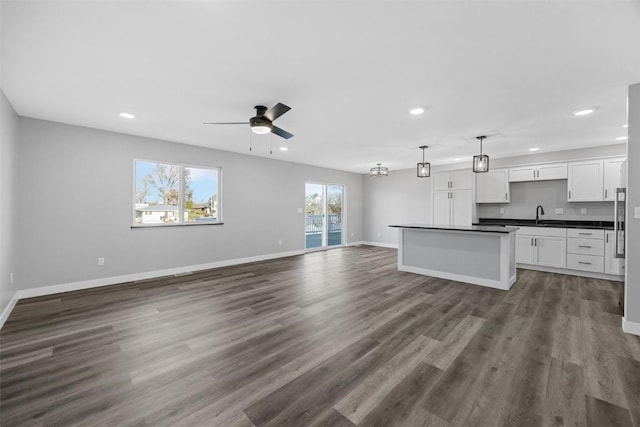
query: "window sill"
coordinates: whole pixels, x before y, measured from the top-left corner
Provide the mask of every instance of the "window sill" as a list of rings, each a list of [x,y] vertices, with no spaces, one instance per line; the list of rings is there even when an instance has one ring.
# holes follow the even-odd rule
[[[216,222],[206,223],[202,222],[200,223],[174,224],[160,224],[138,225],[133,225],[129,228],[134,229],[160,228],[186,227],[199,226],[209,226],[224,225],[224,222]]]

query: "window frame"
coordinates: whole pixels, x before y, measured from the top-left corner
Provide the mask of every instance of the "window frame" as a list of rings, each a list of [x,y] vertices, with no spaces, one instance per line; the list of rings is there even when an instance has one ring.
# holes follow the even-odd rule
[[[223,172],[223,168],[219,166],[209,166],[186,163],[165,161],[163,160],[153,160],[138,158],[133,158],[133,164],[132,195],[131,228],[181,227],[188,226],[223,225],[222,178]],[[174,223],[144,224],[142,223],[136,223],[136,214],[137,176],[137,170],[136,166],[137,162],[144,162],[179,167],[178,210],[178,222]],[[184,198],[185,182],[185,168],[192,168],[216,170],[218,174],[217,187],[217,221],[189,222],[184,222],[184,208],[185,202]]]

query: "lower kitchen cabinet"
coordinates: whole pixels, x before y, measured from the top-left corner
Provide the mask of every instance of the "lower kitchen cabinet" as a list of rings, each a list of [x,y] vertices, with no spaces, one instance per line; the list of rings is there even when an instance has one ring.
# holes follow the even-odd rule
[[[517,232],[516,239],[516,262],[518,263],[558,268],[566,268],[566,229],[552,229],[528,227],[523,227]]]
[[[618,258],[615,257],[615,241],[616,235],[614,231],[605,230],[604,257],[604,271],[606,274],[619,275],[624,275],[624,259]]]

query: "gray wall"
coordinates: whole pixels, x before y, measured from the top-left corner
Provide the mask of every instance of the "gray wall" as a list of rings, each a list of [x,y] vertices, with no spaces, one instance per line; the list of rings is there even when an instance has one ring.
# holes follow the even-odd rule
[[[397,231],[388,228],[388,224],[397,223],[416,222],[429,223],[431,219],[431,179],[418,179],[414,169],[390,171],[389,176],[382,178],[370,178],[364,175],[364,241],[386,244],[397,244]],[[613,220],[613,203],[567,203],[566,198],[566,180],[511,184],[512,204],[479,204],[473,217],[535,218],[535,206],[542,204],[547,214],[544,219]],[[580,160],[589,158],[626,155],[626,143],[599,147],[534,154],[509,158],[491,159],[492,169],[512,166],[547,162]],[[432,173],[463,168],[462,164],[438,165],[432,168]],[[557,216],[553,213],[556,207],[562,207],[565,215]],[[587,215],[580,214],[580,207],[587,208]],[[505,208],[505,214],[498,213],[501,207]]]
[[[612,221],[614,210],[612,202],[589,202],[571,203],[567,202],[567,180],[552,180],[550,181],[528,182],[515,182],[510,184],[511,203],[499,204],[478,204],[478,218],[504,218],[531,219],[535,218],[535,209],[537,205],[542,205],[546,213],[542,218],[548,220],[597,220]],[[563,215],[555,215],[555,208],[563,208]],[[582,207],[587,209],[587,214],[581,214]],[[500,208],[504,209],[504,213],[500,213]]]
[[[640,258],[640,220],[634,217],[634,208],[640,209],[640,83],[629,87],[628,114],[628,137],[627,192],[626,245],[626,255],[625,300],[626,304],[625,317],[627,321],[640,323],[640,266],[638,262]]]
[[[288,162],[121,134],[20,117],[19,205],[21,209],[19,229],[18,286],[23,289],[138,273],[304,249],[304,215],[296,210],[304,206],[304,180],[346,184],[347,241],[362,241],[363,175],[313,167]],[[131,229],[132,208],[133,162],[137,158],[223,167],[223,225]],[[104,266],[97,266],[97,257],[106,257]]]
[[[364,241],[394,245],[398,243],[398,230],[394,228],[389,228],[388,224],[409,223],[427,223],[431,221],[431,178],[417,178],[415,168],[407,170],[391,171],[388,177],[370,177],[364,174]]]
[[[14,232],[16,228],[16,204],[17,192],[16,188],[17,180],[16,180],[18,157],[18,117],[2,91],[0,89],[0,313],[4,312],[6,307],[17,291],[17,281],[11,284],[10,277],[11,273],[15,271],[16,264],[15,250],[16,236]]]

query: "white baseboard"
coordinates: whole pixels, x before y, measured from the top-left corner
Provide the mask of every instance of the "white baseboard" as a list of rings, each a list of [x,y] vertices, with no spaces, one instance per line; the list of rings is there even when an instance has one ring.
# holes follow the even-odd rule
[[[9,302],[6,308],[5,308],[0,316],[0,329],[2,328],[16,304],[19,298],[18,293],[19,292],[15,292],[12,298]]]
[[[622,328],[625,333],[627,333],[640,336],[640,323],[627,321],[625,317],[623,317],[622,320]]]
[[[358,244],[363,245],[367,245],[381,247],[387,248],[398,249],[398,244],[393,244],[380,242],[364,241],[360,241],[362,242],[358,242]]]
[[[547,272],[570,275],[575,276],[585,277],[608,280],[615,281],[624,282],[624,276],[613,275],[601,273],[584,271],[573,270],[562,268],[549,267],[536,265],[524,264],[518,263],[517,268],[540,271]]]
[[[194,265],[137,273],[88,280],[33,288],[18,291],[2,314],[0,321],[0,328],[1,328],[19,299],[31,298],[59,293],[112,285],[172,275],[177,275],[196,271],[268,260],[292,256],[303,255],[304,251],[293,251],[276,253],[243,258],[233,259],[209,263]]]

